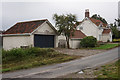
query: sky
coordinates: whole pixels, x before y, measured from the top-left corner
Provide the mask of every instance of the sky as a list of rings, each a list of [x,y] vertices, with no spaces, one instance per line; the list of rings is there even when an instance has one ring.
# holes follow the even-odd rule
[[[118,3],[118,16],[120,19],[120,0]]]
[[[83,0],[85,1],[77,0],[45,0],[25,0],[2,0],[0,3],[0,30],[6,30],[14,25],[18,22],[28,21],[35,20],[48,19],[53,25],[55,24],[53,18],[52,20],[53,14],[57,13],[59,15],[63,14],[67,14],[71,13],[76,15],[78,20],[79,21],[83,20],[85,15],[85,9],[89,9],[90,15],[91,17],[94,14],[98,14],[107,20],[108,23],[113,23],[115,18],[118,18],[118,0],[96,0],[98,1],[92,0]]]

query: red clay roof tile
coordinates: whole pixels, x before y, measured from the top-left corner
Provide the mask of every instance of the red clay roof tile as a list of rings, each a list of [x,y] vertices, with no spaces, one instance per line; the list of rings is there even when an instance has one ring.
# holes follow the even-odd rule
[[[102,23],[103,27],[106,27],[108,25],[104,23],[100,20],[94,19],[95,18],[90,18],[91,21],[98,26]]]
[[[43,20],[29,21],[25,22],[21,22],[17,23],[13,26],[3,33],[4,34],[19,34],[30,33],[36,29],[43,23],[48,19],[45,19]]]
[[[108,34],[112,31],[109,29],[104,29],[102,33],[103,34]]]
[[[82,32],[79,30],[75,30],[74,35],[73,37],[71,34],[70,38],[79,38],[81,39],[87,36]]]

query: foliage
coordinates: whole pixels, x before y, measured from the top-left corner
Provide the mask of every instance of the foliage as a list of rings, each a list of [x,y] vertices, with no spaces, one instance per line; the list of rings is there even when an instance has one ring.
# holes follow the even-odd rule
[[[120,39],[113,39],[113,42],[120,42]]]
[[[118,26],[120,26],[120,18],[114,20],[118,23]]]
[[[23,49],[19,48],[10,50],[2,50],[2,56],[3,54],[2,59],[3,59],[2,62],[2,72],[6,72],[11,71],[22,69],[32,68],[32,67],[45,65],[49,64],[62,62],[67,61],[78,58],[75,56],[71,56],[57,52],[54,49],[50,48],[43,48],[31,47],[33,48]]]
[[[95,46],[97,43],[97,39],[92,36],[88,36],[84,38],[83,38],[80,43],[81,46],[84,47],[95,47]]]
[[[55,27],[57,27],[59,35],[60,34],[62,34],[66,37],[67,47],[70,48],[69,43],[69,39],[71,35],[74,35],[74,29],[75,31],[74,24],[77,22],[76,17],[76,16],[71,14],[63,15],[65,14],[61,15],[54,14],[53,18],[55,21]]]
[[[107,21],[99,15],[95,14],[92,16],[92,18],[100,20],[104,23],[107,24]]]
[[[45,57],[53,54],[52,52],[54,52],[54,50],[49,48],[44,48],[30,47],[32,48],[23,49],[19,48],[15,48],[10,50],[3,50],[2,52],[2,56],[3,62],[6,62],[16,60],[20,60],[24,59],[29,56],[30,57],[41,56]]]
[[[110,24],[113,36],[113,39],[119,39],[120,37],[120,32],[117,28],[117,26],[120,26],[120,19],[119,18],[114,20],[116,21],[112,24],[113,23]]]
[[[113,36],[113,39],[117,39],[120,38],[120,32],[117,28],[116,24],[111,24],[110,23]]]

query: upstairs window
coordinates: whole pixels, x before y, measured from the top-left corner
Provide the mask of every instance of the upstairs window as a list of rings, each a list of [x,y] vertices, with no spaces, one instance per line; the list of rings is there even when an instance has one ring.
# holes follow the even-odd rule
[[[83,28],[84,27],[80,26],[80,30],[83,30]]]

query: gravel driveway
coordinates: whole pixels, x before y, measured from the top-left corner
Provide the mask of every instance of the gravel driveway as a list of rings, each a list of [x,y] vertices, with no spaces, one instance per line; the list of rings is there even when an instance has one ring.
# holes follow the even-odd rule
[[[84,57],[96,54],[101,53],[106,51],[108,50],[99,50],[85,49],[70,49],[60,48],[56,48],[55,50],[62,53],[70,55],[75,55]]]

